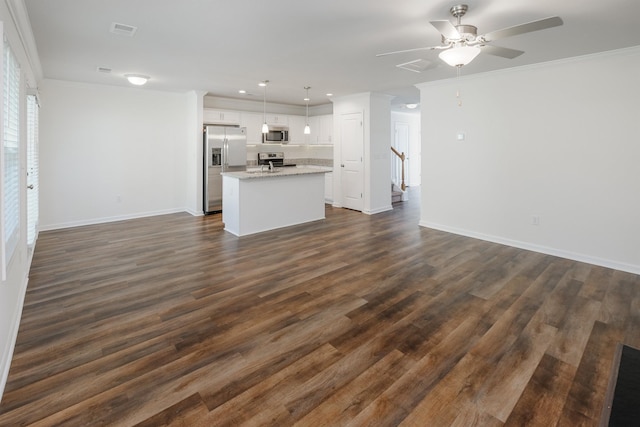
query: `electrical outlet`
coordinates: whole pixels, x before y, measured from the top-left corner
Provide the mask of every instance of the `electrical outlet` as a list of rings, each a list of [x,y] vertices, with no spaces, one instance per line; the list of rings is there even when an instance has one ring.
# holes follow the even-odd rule
[[[532,225],[537,226],[541,225],[540,224],[540,217],[536,215],[532,216]]]

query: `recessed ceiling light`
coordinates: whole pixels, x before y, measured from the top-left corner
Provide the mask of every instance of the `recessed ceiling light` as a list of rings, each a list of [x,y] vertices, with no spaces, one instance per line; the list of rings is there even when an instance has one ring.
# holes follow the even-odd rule
[[[328,93],[325,95],[329,97],[333,96],[333,93]]]
[[[410,109],[414,109],[417,108],[418,104],[413,103],[411,104],[406,104],[406,108]]]
[[[258,85],[261,87],[263,87],[267,86],[267,85],[266,81],[262,81],[264,82],[260,82]]]
[[[238,92],[241,94],[246,94],[247,93],[246,90],[239,90]]]
[[[151,77],[143,75],[135,74],[125,74],[125,76],[131,84],[138,85],[144,85],[150,78]]]

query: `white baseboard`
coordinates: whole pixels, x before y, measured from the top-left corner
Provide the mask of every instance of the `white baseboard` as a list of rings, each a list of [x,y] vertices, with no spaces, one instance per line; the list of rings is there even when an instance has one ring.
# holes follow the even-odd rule
[[[536,252],[604,267],[627,272],[634,274],[640,274],[640,265],[634,265],[573,252],[534,244],[527,242],[519,241],[491,235],[488,235],[467,230],[424,221],[420,221],[419,225],[423,227],[434,229],[473,238]]]
[[[195,211],[191,209],[188,208],[184,210],[193,216],[204,216],[204,212],[202,211]]]
[[[120,221],[139,218],[170,214],[184,212],[187,210],[183,208],[184,209],[171,209],[137,213],[117,216],[96,218],[86,220],[74,221],[63,223],[44,225],[40,227],[40,231],[54,230],[75,227]]]
[[[375,209],[371,210],[363,210],[362,212],[368,215],[373,215],[391,210],[393,210],[393,208],[391,204]]]

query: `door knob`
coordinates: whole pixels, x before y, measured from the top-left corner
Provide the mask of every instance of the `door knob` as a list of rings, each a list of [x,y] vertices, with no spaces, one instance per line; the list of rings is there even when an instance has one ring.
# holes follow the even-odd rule
[[[34,189],[34,188],[33,184],[29,185],[26,187],[29,189]]]

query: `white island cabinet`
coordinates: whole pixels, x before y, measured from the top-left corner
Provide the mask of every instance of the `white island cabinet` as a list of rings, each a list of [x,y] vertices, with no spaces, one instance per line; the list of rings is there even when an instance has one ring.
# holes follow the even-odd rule
[[[238,236],[243,236],[312,221],[325,219],[325,173],[331,169],[305,168],[289,168],[285,167],[275,172],[248,171],[223,173],[223,219],[226,231]]]

